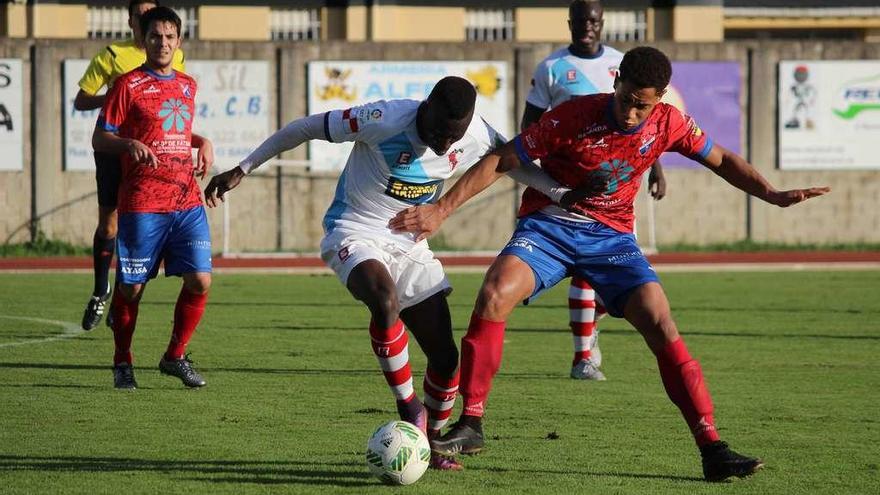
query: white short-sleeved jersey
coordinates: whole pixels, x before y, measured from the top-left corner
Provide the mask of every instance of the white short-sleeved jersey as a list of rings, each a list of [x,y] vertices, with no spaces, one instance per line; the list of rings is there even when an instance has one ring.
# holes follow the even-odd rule
[[[475,115],[462,139],[454,143],[445,154],[439,156],[420,140],[416,126],[416,114],[421,101],[401,99],[375,102],[344,110],[335,110],[325,114],[324,127],[326,138],[332,142],[355,141],[355,145],[340,176],[334,199],[323,220],[324,231],[328,234],[338,228],[357,231],[366,231],[412,246],[414,234],[392,232],[386,225],[397,213],[410,206],[434,202],[440,197],[444,180],[448,178],[459,168],[467,168],[475,163],[489,150],[505,140],[485,120]]]
[[[573,55],[567,47],[554,52],[537,65],[533,76],[532,87],[527,96],[527,102],[541,109],[553,108],[575,96],[612,92],[614,79],[623,56],[623,53],[603,44],[596,56],[591,58],[584,58]]]

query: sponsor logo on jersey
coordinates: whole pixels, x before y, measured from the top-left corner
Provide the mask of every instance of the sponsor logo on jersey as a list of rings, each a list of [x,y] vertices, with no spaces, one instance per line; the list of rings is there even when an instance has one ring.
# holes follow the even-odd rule
[[[609,127],[605,124],[594,124],[589,127],[581,131],[577,136],[578,139],[581,139],[588,135],[607,131]]]
[[[627,161],[616,159],[609,161],[601,162],[599,169],[594,172],[594,175],[601,180],[605,180],[607,184],[605,194],[608,195],[616,193],[622,184],[630,181],[635,170]]]
[[[569,81],[576,81],[577,77],[577,71],[573,69],[571,69],[566,72],[566,80]]]
[[[422,183],[411,183],[394,177],[390,177],[385,192],[386,195],[410,204],[422,204],[435,202],[442,191],[443,180],[439,180]]]
[[[159,93],[160,89],[151,84],[147,89],[142,92],[145,94],[150,94]]]
[[[656,136],[651,136],[647,138],[644,138],[642,143],[638,151],[640,155],[644,156],[650,149],[652,145],[656,141]]]
[[[374,109],[369,112],[369,116],[368,120],[373,120],[378,121],[382,119],[383,113],[381,109]]]
[[[150,76],[144,75],[131,80],[128,84],[128,89],[133,89],[142,84],[153,79]]]
[[[688,123],[691,134],[696,137],[700,137],[703,133],[703,132],[693,118],[689,118],[689,119]]]
[[[608,145],[604,140],[604,136],[599,139],[599,140],[592,143],[586,145],[588,149],[589,148],[603,148],[608,147]]]
[[[158,117],[163,118],[162,128],[166,133],[173,129],[178,133],[183,133],[186,127],[186,122],[192,121],[192,115],[189,106],[180,99],[172,98],[163,102],[158,113]]]
[[[413,158],[413,151],[403,151],[400,152],[396,161],[396,165],[407,165],[411,163]]]

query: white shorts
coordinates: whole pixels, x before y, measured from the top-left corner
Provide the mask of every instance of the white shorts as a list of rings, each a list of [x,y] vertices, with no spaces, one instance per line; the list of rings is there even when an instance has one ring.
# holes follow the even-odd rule
[[[407,245],[379,237],[374,234],[336,229],[324,237],[321,243],[321,258],[337,275],[345,286],[352,270],[359,264],[367,260],[377,260],[385,266],[395,284],[401,309],[413,306],[440,292],[447,294],[452,290],[441,263],[437,260],[425,241]]]

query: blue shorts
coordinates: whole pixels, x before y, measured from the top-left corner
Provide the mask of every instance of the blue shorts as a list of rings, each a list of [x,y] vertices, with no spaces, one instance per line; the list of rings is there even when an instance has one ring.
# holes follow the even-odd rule
[[[125,285],[143,284],[157,275],[160,263],[164,260],[166,276],[200,272],[212,272],[210,231],[204,207],[198,206],[187,210],[165,213],[125,213],[119,215],[117,241],[118,260],[117,265],[117,281]]]
[[[621,317],[628,296],[633,289],[650,282],[659,282],[657,275],[637,245],[634,235],[620,232],[599,222],[585,223],[565,220],[539,213],[535,213],[520,219],[511,239],[499,255],[513,255],[524,261],[532,268],[535,278],[535,288],[529,300],[533,299],[568,276],[576,275],[588,281],[597,293],[612,316]]]

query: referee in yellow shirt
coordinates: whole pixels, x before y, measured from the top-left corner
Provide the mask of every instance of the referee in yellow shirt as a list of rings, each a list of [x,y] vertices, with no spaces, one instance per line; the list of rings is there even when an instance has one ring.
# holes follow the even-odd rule
[[[93,241],[94,279],[93,293],[87,304],[82,321],[83,329],[90,330],[96,327],[100,322],[111,293],[108,274],[114,253],[117,229],[117,194],[121,176],[119,156],[95,152],[96,175],[99,218]],[[134,34],[132,38],[110,44],[93,57],[79,83],[80,88],[74,100],[74,109],[81,111],[97,109],[103,106],[106,95],[97,93],[105,86],[109,89],[117,77],[144,64],[146,60],[139,20],[141,15],[160,4],[159,0],[130,0],[128,4],[129,19],[128,24]],[[174,54],[172,67],[176,70],[184,72],[184,55],[179,49]]]

